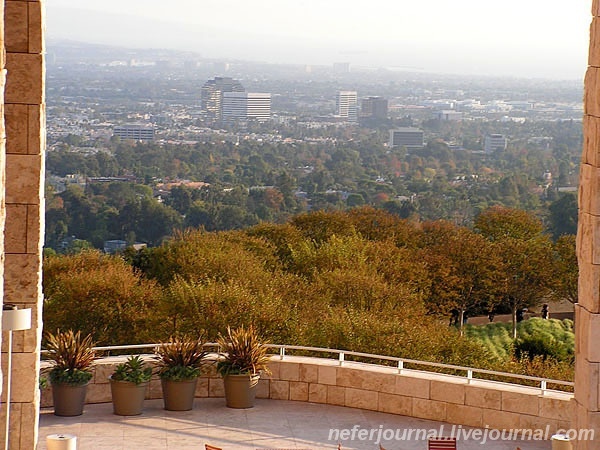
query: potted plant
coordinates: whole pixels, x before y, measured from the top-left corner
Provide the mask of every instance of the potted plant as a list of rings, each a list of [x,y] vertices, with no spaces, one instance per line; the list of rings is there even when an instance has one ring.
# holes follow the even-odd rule
[[[152,368],[147,366],[143,359],[138,355],[132,355],[127,358],[126,362],[117,365],[113,374],[109,377],[113,404],[113,410],[114,414],[128,416],[142,414],[143,404],[146,394],[146,390],[152,376]]]
[[[195,391],[202,364],[208,353],[204,349],[201,340],[175,337],[171,337],[169,342],[161,343],[155,351],[158,358],[158,374],[161,380],[163,396],[165,410],[180,411],[192,410],[195,396]]]
[[[75,334],[72,329],[64,332],[57,330],[56,334],[46,333],[46,346],[48,359],[52,361],[53,365],[48,374],[48,378],[52,387],[54,414],[60,416],[75,416],[82,415],[87,387],[92,377],[91,367],[95,357],[91,334],[82,338],[79,330]]]
[[[226,406],[233,408],[250,408],[254,406],[254,400],[257,386],[261,372],[270,373],[268,366],[269,356],[268,358],[266,343],[261,341],[255,329],[251,326],[247,329],[242,326],[234,331],[228,327],[226,336],[220,335],[217,341],[221,351],[217,366],[217,371],[224,379]]]

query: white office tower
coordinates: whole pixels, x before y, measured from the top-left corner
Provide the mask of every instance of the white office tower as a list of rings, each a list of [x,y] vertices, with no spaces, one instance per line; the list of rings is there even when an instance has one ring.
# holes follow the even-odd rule
[[[358,104],[356,91],[338,91],[336,99],[336,108],[337,116],[350,122],[357,122],[358,118],[357,105]]]
[[[271,93],[229,92],[223,93],[223,100],[222,117],[223,121],[250,120],[254,120],[263,122],[269,120],[271,116]]]

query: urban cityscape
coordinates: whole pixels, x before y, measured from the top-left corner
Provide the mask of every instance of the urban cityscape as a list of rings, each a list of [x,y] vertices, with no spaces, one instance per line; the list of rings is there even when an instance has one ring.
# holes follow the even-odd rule
[[[600,444],[599,351],[600,303],[599,279],[600,189],[600,3],[574,4],[565,0],[485,2],[474,0],[401,2],[345,0],[282,2],[278,0],[190,0],[14,1],[1,2],[0,54],[0,202],[2,302],[2,399],[0,444],[8,450],[174,449],[237,450],[323,449],[390,450],[598,450]]]
[[[448,219],[468,225],[485,206],[495,202],[538,211],[547,221],[553,220],[545,208],[562,193],[577,190],[577,163],[582,142],[582,117],[581,84],[574,81],[545,81],[502,78],[478,78],[393,71],[334,63],[330,66],[273,65],[244,61],[213,61],[186,52],[143,51],[88,45],[58,44],[49,50],[48,79],[47,162],[48,180],[55,194],[61,194],[67,186],[132,181],[152,187],[154,198],[164,206],[173,207],[172,186],[194,199],[178,211],[184,219],[169,220],[150,238],[124,224],[118,230],[82,234],[63,212],[47,216],[47,245],[56,249],[70,245],[72,239],[85,240],[100,248],[137,242],[155,245],[175,226],[203,226],[207,229],[231,229],[255,224],[262,220],[283,221],[297,212],[364,205],[382,206],[406,217],[413,215],[426,219]],[[148,166],[148,153],[161,149],[184,164],[175,170]],[[137,153],[136,168],[123,162],[119,156],[125,145]],[[532,161],[525,167],[515,166],[517,153]],[[226,205],[228,219],[218,217],[222,205]],[[280,200],[265,203],[265,194]],[[345,161],[345,169],[334,161]]]
[[[355,348],[375,354],[400,353],[405,357],[507,371],[562,380],[572,380],[572,305],[576,300],[575,236],[577,225],[578,164],[583,140],[581,82],[437,74],[357,65],[341,61],[325,65],[270,64],[252,61],[207,59],[190,52],[130,49],[59,41],[49,45],[47,72],[46,243],[47,296],[45,315],[47,329],[60,328],[64,321],[103,342],[140,342],[180,330],[207,330],[211,339],[222,339],[217,322],[232,323],[245,301],[246,289],[254,290],[245,316],[251,325],[266,319],[261,331],[271,339],[332,348]],[[61,263],[88,265],[103,253],[106,274],[131,271],[142,292],[115,292],[124,308],[149,308],[137,327],[112,322],[101,328],[89,307],[70,303],[80,295],[55,288],[83,277],[77,284],[89,288],[98,282],[93,270],[60,272]],[[409,349],[399,344],[397,333],[386,334],[379,343],[356,345],[370,333],[362,328],[356,341],[347,341],[354,314],[377,323],[374,330],[401,323],[401,336],[420,317],[425,317],[413,332],[420,337]],[[263,256],[273,252],[277,269],[268,276],[278,293],[262,285],[263,262],[254,261],[258,247]],[[222,295],[231,296],[235,310],[227,313],[214,307]],[[507,335],[482,345],[496,322]],[[280,294],[289,275],[297,281],[284,303]],[[324,322],[318,325],[306,313],[326,306],[334,310],[319,313]],[[342,314],[341,335],[328,329],[337,314]],[[185,274],[188,270],[216,249],[197,273]],[[539,346],[538,333],[550,333],[552,345]],[[142,306],[144,296],[161,296],[156,305]],[[430,331],[450,315],[450,328]],[[172,300],[183,310],[176,318],[168,305]],[[394,242],[392,255],[381,251],[385,242]],[[569,386],[557,388],[557,399],[569,394]],[[214,270],[222,273],[206,284],[202,281]],[[214,259],[225,258],[237,266],[224,267]],[[177,262],[191,251],[190,267]],[[182,301],[187,295],[197,296],[193,307]],[[152,316],[174,326],[153,326]],[[284,320],[286,331],[275,326],[276,315]],[[214,284],[225,294],[204,292]],[[93,295],[95,308],[106,301]],[[293,308],[301,308],[301,317],[294,318]],[[426,333],[434,344],[424,347]],[[487,352],[501,352],[487,361]]]

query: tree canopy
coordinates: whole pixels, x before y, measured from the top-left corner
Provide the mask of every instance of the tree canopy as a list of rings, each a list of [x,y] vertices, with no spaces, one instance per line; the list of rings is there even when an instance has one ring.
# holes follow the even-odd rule
[[[533,306],[552,296],[567,295],[567,286],[550,282],[560,273],[573,275],[574,240],[562,239],[555,245],[539,230],[536,220],[517,211],[483,212],[486,234],[445,221],[417,223],[366,206],[346,212],[317,212],[301,215],[282,225],[264,223],[242,231],[210,232],[201,229],[179,232],[158,246],[111,256],[88,250],[75,255],[49,256],[44,260],[45,322],[46,329],[73,328],[92,334],[99,344],[121,344],[164,339],[175,333],[204,333],[210,340],[230,326],[254,324],[262,334],[274,342],[330,347],[499,369],[508,362],[491,356],[483,346],[448,326],[448,314],[453,308],[469,315],[485,314],[494,308],[515,309]]]

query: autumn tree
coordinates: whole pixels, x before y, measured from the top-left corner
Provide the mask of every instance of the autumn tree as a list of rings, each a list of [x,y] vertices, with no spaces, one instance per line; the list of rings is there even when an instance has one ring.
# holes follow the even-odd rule
[[[551,294],[552,272],[552,245],[549,237],[543,233],[543,224],[532,215],[524,211],[501,207],[493,207],[479,214],[475,222],[475,230],[493,244],[493,250],[501,261],[499,272],[501,276],[500,280],[496,287],[496,294],[501,300],[501,304],[509,308],[512,314],[513,338],[517,338],[517,311],[538,305]]]
[[[540,220],[531,214],[523,210],[508,208],[501,206],[494,206],[484,211],[477,217],[474,225],[474,229],[489,240],[494,241],[499,241],[506,238],[513,238],[525,240],[537,237],[541,234],[544,228]]]
[[[578,208],[576,195],[569,193],[563,195],[558,199],[550,204],[549,209],[549,213],[550,229],[555,239],[556,239],[563,235],[568,234],[575,235],[577,231]]]
[[[416,247],[420,232],[417,226],[408,220],[402,219],[396,215],[381,209],[376,209],[370,206],[366,206],[358,208],[354,208],[346,212],[347,216],[357,232],[363,237],[370,240],[390,240],[400,247]]]
[[[576,235],[562,235],[553,245],[554,264],[553,289],[553,295],[557,300],[561,300],[565,299],[574,304],[578,302],[578,265],[576,251]]]
[[[352,236],[357,233],[349,217],[344,212],[333,212],[317,211],[312,213],[302,214],[294,217],[289,221],[293,226],[300,230],[304,237],[318,244],[325,242],[333,236]]]
[[[75,255],[47,257],[44,261],[43,283],[45,296],[44,307],[44,326],[46,330],[67,329],[81,330],[83,334],[92,334],[94,341],[103,345],[130,344],[146,342],[150,339],[161,339],[165,337],[152,334],[155,327],[155,302],[160,298],[160,289],[154,281],[139,278],[134,269],[121,258],[87,250]]]
[[[431,311],[447,314],[452,310],[458,311],[460,331],[462,335],[465,313],[485,305],[489,308],[493,307],[495,299],[495,287],[498,283],[500,262],[491,243],[482,236],[464,227],[458,227],[448,222],[442,221],[437,221],[423,224],[423,241],[425,245],[422,251],[428,270],[430,283],[426,303]]]

